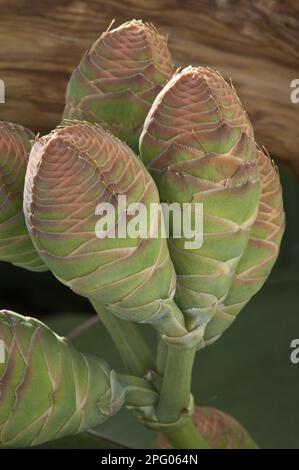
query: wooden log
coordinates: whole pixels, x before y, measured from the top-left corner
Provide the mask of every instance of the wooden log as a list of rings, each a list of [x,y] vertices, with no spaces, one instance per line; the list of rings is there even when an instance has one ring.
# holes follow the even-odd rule
[[[0,105],[0,118],[24,124],[36,131],[47,132],[59,122],[64,105],[65,88],[72,70],[78,63],[83,53],[110,23],[114,17],[117,25],[132,18],[153,22],[160,31],[169,34],[169,43],[175,62],[179,65],[207,65],[218,70],[232,80],[254,124],[257,140],[299,176],[299,105],[290,101],[291,81],[299,78],[299,4],[297,0],[280,1],[276,0],[239,1],[233,0],[126,0],[119,2],[115,0],[0,0],[0,21],[0,79],[4,80],[6,87],[6,103]]]

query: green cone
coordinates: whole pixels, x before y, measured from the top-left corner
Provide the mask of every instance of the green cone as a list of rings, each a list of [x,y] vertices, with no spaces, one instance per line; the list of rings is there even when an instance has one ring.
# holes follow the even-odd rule
[[[74,70],[67,88],[64,118],[85,120],[94,123],[99,123],[103,128],[108,129],[137,152],[138,148],[138,141],[143,124],[153,100],[173,73],[173,66],[167,44],[167,40],[155,30],[153,26],[134,20],[122,25],[118,28],[106,31],[100,37],[83,57],[78,67]]]
[[[23,209],[23,194],[24,182],[28,158],[31,146],[31,141],[34,137],[33,133],[29,130],[19,125],[6,122],[0,122],[0,260],[9,262],[21,267],[34,271],[45,271],[47,269],[34,248],[27,230],[24,218]]]
[[[257,216],[260,196],[259,165],[256,156],[256,148],[251,125],[234,90],[218,73],[206,68],[195,68],[189,67],[173,77],[157,97],[146,120],[140,140],[140,155],[156,181],[162,201],[194,204],[198,202],[203,204],[203,245],[197,249],[185,249],[185,239],[169,238],[169,249],[177,274],[176,301],[183,311],[190,329],[198,325],[211,325],[207,339],[215,339],[227,326],[225,321],[215,328],[212,319],[215,315],[219,318],[219,310],[226,301],[233,302],[234,290],[246,292],[242,285],[234,287],[237,282],[235,275],[243,264],[244,257],[250,244],[249,240]],[[242,307],[252,295],[252,291],[247,291],[247,299],[242,298]],[[263,273],[264,279],[269,274],[269,269]],[[276,247],[273,261],[279,251]],[[259,258],[255,257],[254,263],[259,263]]]
[[[5,359],[0,364],[0,381],[1,385],[0,406],[0,447],[28,447],[77,433],[101,424],[122,405],[122,393],[118,383],[113,388],[113,375],[106,363],[99,359],[80,353],[64,338],[58,336],[38,320],[7,311],[0,311],[0,338],[5,348]]]
[[[157,228],[160,234],[160,228],[156,223],[157,219],[146,214],[147,229],[145,237],[129,238],[126,231],[130,223],[134,223],[134,216],[127,213],[128,205],[142,203],[147,208],[153,203],[159,204],[159,196],[153,180],[140,161],[129,147],[97,126],[84,123],[75,123],[56,130],[51,134],[36,141],[30,155],[24,193],[24,210],[28,228],[38,252],[58,279],[79,294],[99,302],[122,318],[139,321],[148,321],[152,318],[162,316],[173,298],[175,286],[175,272],[169,256],[166,240],[160,237],[154,238],[149,235]],[[99,205],[110,203],[116,214],[116,222],[108,223],[109,229],[114,238],[99,238],[97,232],[98,222],[103,219],[96,212]],[[128,197],[126,207],[118,207],[119,195]],[[125,230],[124,239],[119,236],[118,229],[121,225]]]
[[[218,305],[217,310],[215,315],[207,327],[204,339],[208,342],[214,341],[231,324],[235,317],[255,293],[261,288],[269,275],[279,253],[280,244],[283,234],[285,226],[285,216],[283,208],[282,191],[278,171],[268,155],[266,155],[261,149],[257,149],[257,162],[261,184],[261,192],[258,215],[252,228],[249,241],[245,251],[238,265],[235,275],[232,280],[229,292],[226,298],[222,304]]]

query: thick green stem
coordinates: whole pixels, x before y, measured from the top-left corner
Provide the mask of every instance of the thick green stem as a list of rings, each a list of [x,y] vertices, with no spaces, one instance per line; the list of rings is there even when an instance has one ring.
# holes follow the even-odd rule
[[[174,422],[178,420],[183,412],[188,409],[190,401],[190,395],[193,363],[196,351],[196,346],[184,348],[180,345],[169,345],[168,347],[166,363],[158,407],[157,414],[159,421],[166,422]]]
[[[188,418],[188,414],[192,413],[191,402],[191,390],[192,372],[195,355],[199,344],[202,339],[202,330],[197,328],[190,332],[186,330],[185,325],[182,321],[182,314],[174,302],[172,303],[173,315],[170,314],[166,316],[172,320],[167,323],[167,333],[163,333],[165,322],[160,326],[161,339],[165,344],[164,348],[160,343],[158,351],[158,364],[160,369],[164,367],[162,384],[157,409],[157,415],[158,421],[171,424],[176,423],[183,419],[190,423],[185,425],[176,432],[175,436],[182,436],[183,441],[186,433],[190,434],[190,439],[197,434],[196,443],[196,447],[200,446],[202,438],[193,426],[192,422]],[[173,334],[166,334],[170,331]]]
[[[190,420],[182,427],[175,431],[164,433],[165,436],[173,448],[182,449],[205,449],[210,448],[205,440],[199,433],[190,418]]]
[[[96,301],[91,301],[92,304],[98,314],[116,346],[125,365],[128,372],[131,374],[138,376],[143,376],[150,370],[155,370],[155,364],[149,349],[147,345],[134,324],[128,321],[122,320],[106,309],[103,305]]]

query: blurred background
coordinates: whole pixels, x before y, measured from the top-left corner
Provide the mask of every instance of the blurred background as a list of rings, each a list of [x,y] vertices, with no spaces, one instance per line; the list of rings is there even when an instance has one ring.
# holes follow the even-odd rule
[[[266,146],[279,167],[283,184],[287,226],[279,259],[267,283],[244,310],[234,324],[219,341],[199,354],[194,371],[194,394],[198,404],[217,407],[233,415],[245,425],[261,447],[281,448],[299,448],[299,365],[290,363],[291,341],[299,335],[299,104],[290,102],[291,82],[299,77],[299,3],[293,0],[283,2],[276,0],[238,1],[232,0],[127,0],[123,1],[37,0],[0,0],[1,13],[0,34],[0,79],[4,81],[6,89],[6,102],[0,105],[0,119],[20,123],[41,134],[49,131],[59,123],[64,105],[64,93],[69,76],[84,52],[115,19],[115,26],[133,18],[151,22],[163,33],[169,35],[169,46],[177,65],[204,65],[219,70],[227,79],[231,79],[253,123],[258,143]],[[93,315],[89,302],[63,287],[50,273],[34,274],[0,262],[0,308],[12,309],[20,313],[40,317],[63,335]],[[98,432],[129,447],[151,447],[154,438],[151,432],[137,426],[132,416],[122,412]],[[107,358],[111,358],[112,345],[99,324],[74,340],[81,349],[88,352],[97,352]],[[119,366],[119,356],[113,354],[115,366]]]

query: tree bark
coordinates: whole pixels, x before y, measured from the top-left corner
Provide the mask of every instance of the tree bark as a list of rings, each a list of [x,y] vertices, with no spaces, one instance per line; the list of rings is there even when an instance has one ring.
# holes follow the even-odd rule
[[[290,97],[292,80],[299,79],[299,3],[295,0],[282,1],[276,0],[180,0],[125,0],[121,2],[114,0],[0,0],[1,21],[0,26],[0,77],[6,84],[6,102],[0,105],[0,118],[20,123],[42,133],[47,132],[59,122],[64,105],[64,94],[69,76],[84,52],[109,25],[112,19],[116,19],[116,25],[133,18],[153,22],[161,32],[169,34],[169,45],[177,65],[207,65],[218,70],[232,80],[254,125],[258,144],[267,146],[268,151],[299,176],[299,104],[292,103]]]

